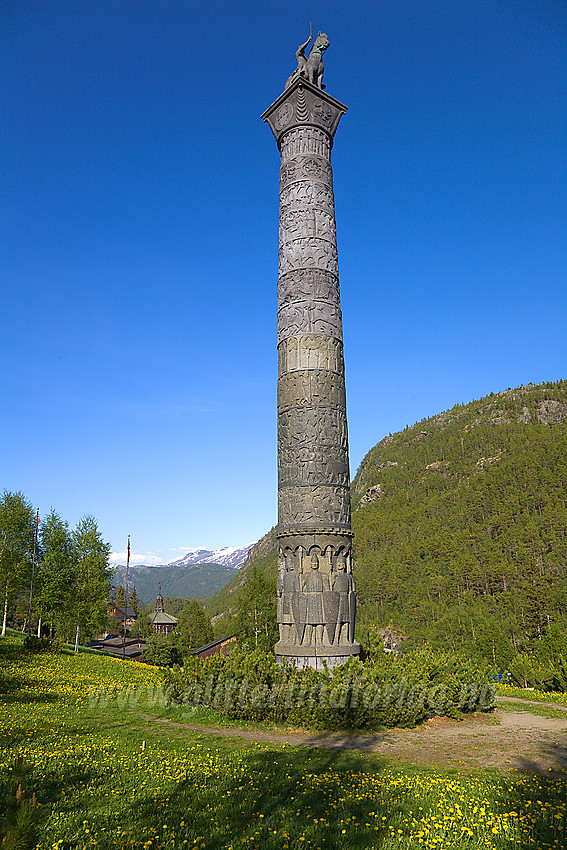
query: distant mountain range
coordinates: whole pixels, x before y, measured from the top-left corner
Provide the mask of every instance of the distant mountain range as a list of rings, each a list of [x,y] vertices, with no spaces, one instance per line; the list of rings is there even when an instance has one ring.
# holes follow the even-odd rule
[[[208,550],[201,548],[190,549],[182,558],[169,563],[164,566],[171,567],[186,567],[204,564],[216,564],[221,565],[235,569],[239,569],[246,559],[248,553],[254,544],[253,543],[239,547],[226,547],[215,550]]]
[[[130,591],[135,586],[139,599],[147,604],[156,597],[160,589],[164,596],[191,598],[206,598],[214,594],[228,583],[245,561],[252,544],[239,547],[226,547],[215,550],[209,550],[199,547],[188,551],[183,557],[167,564],[151,566],[140,564],[130,565],[129,580]],[[125,584],[126,574],[126,564],[120,564],[115,569],[115,585]]]

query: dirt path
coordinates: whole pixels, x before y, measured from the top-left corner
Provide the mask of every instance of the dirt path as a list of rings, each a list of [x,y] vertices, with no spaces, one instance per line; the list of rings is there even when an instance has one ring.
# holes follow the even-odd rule
[[[286,733],[266,732],[259,730],[202,726],[175,722],[145,714],[144,719],[178,729],[269,744],[314,747],[344,750],[348,749],[381,754],[415,764],[439,765],[466,770],[490,767],[508,770],[514,769],[541,772],[567,769],[567,720],[541,717],[527,712],[497,711],[493,713],[474,715],[460,722],[444,718],[434,718],[414,729],[399,729],[371,734],[339,733],[321,734],[290,731]]]

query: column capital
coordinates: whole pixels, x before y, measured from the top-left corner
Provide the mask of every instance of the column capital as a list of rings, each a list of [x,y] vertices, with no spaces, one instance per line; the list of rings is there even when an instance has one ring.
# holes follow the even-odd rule
[[[282,137],[290,130],[305,127],[315,127],[326,133],[332,141],[342,115],[346,113],[348,107],[337,100],[302,77],[297,77],[294,81],[262,115],[262,119],[269,124],[279,148]]]

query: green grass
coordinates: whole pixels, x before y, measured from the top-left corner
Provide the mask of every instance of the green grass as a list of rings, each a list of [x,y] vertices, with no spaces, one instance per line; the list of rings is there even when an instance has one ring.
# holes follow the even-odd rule
[[[518,698],[533,702],[555,703],[567,706],[567,694],[556,692],[544,692],[533,689],[521,688],[511,685],[505,685],[499,684],[497,688],[499,695]]]
[[[0,641],[0,662],[8,680],[17,680],[17,686],[0,695],[0,737],[4,748],[0,761],[0,773],[5,789],[13,783],[13,759],[22,754],[29,773],[22,780],[28,798],[35,789],[39,801],[37,846],[45,850],[96,847],[199,848],[261,848],[265,850],[296,850],[300,848],[442,848],[460,850],[479,848],[561,847],[566,845],[567,783],[564,775],[503,777],[485,772],[461,777],[457,772],[404,766],[375,755],[260,744],[191,733],[184,728],[158,722],[164,709],[152,704],[160,672],[133,662],[91,655],[67,656],[44,652],[34,656],[23,653],[17,638]],[[103,704],[92,697],[102,686]],[[134,688],[139,700],[127,701]]]
[[[548,718],[564,720],[567,728],[567,710],[563,710],[542,704],[541,705],[533,704],[529,704],[519,701],[509,702],[497,701],[497,707],[499,711],[518,711]]]

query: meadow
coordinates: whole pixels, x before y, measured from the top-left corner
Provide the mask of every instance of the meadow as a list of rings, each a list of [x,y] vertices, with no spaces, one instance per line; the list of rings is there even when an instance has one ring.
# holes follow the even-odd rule
[[[16,773],[28,800],[35,791],[38,804],[34,812],[35,846],[48,850],[79,848],[279,848],[441,848],[559,848],[567,846],[567,777],[563,772],[540,775],[450,771],[439,768],[424,769],[397,763],[377,755],[255,743],[241,739],[200,734],[183,726],[160,723],[165,710],[159,697],[160,671],[134,662],[87,654],[24,653],[20,639],[12,634],[0,644],[1,677],[0,712],[0,776],[2,795],[12,792]]]

